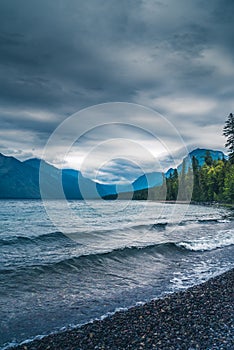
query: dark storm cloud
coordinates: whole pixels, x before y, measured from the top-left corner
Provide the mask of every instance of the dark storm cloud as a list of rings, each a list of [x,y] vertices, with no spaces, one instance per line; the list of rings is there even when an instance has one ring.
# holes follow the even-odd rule
[[[24,138],[22,145],[26,152],[31,152],[32,147],[41,146],[41,140],[46,140],[55,127],[70,114],[82,108],[103,102],[120,101],[139,103],[160,111],[177,127],[188,144],[196,144],[200,146],[209,139],[213,139],[211,144],[221,149],[223,142],[215,133],[222,129],[224,118],[233,109],[234,73],[234,35],[233,24],[234,2],[230,0],[215,0],[211,2],[182,0],[178,2],[170,0],[160,1],[150,0],[108,1],[104,0],[70,1],[2,0],[0,6],[0,112],[2,132],[5,128],[9,133],[20,130],[36,137],[29,137],[28,149]],[[17,140],[17,149],[21,141]],[[32,139],[35,145],[30,145]],[[12,138],[12,145],[16,141]]]
[[[109,6],[104,3],[103,16],[100,10],[102,3],[94,2],[87,5],[82,2],[71,1],[67,7],[66,2],[59,2],[43,1],[39,3],[35,1],[30,2],[26,1],[18,2],[10,1],[1,4],[3,21],[1,18],[2,35],[1,40],[1,94],[3,103],[13,101],[18,105],[25,104],[31,106],[46,107],[70,112],[76,110],[81,106],[88,105],[93,98],[97,101],[109,99],[104,90],[109,90],[109,94],[126,93],[129,88],[128,84],[120,87],[118,73],[113,69],[114,63],[108,58],[110,48],[108,42],[113,39],[108,35],[108,24],[102,25],[106,20]],[[113,28],[112,33],[118,33],[118,28]]]

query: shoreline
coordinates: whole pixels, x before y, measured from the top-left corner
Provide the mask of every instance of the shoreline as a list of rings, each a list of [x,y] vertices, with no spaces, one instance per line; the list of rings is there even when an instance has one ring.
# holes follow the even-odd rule
[[[118,350],[119,349],[166,349],[164,350],[177,349],[191,350],[200,349],[234,349],[233,335],[234,327],[233,323],[234,311],[233,300],[234,268],[201,284],[188,288],[187,290],[169,294],[162,298],[151,301],[143,305],[133,307],[125,311],[119,311],[105,319],[86,324],[78,328],[57,333],[46,336],[41,339],[37,339],[29,343],[23,343],[15,347],[10,347],[7,349],[28,350],[81,350],[104,349]]]
[[[233,211],[234,209],[234,203],[218,202],[202,202],[188,201],[168,200],[161,200],[141,199],[131,199],[131,201],[137,201],[141,202],[144,201],[148,201],[157,203],[172,204],[180,204],[205,206],[222,207],[231,211]],[[39,201],[43,203],[43,199],[41,198],[0,198],[0,201]],[[89,199],[87,200],[94,201],[103,201],[101,200],[110,201],[115,201],[117,200],[126,201],[130,199],[119,198],[121,199],[109,199],[105,198],[101,197],[103,198],[97,198]],[[63,198],[59,199],[60,198],[49,199],[48,197],[47,201],[59,201],[64,200]],[[72,198],[67,200],[71,201],[84,201],[84,199],[75,199],[73,199]]]

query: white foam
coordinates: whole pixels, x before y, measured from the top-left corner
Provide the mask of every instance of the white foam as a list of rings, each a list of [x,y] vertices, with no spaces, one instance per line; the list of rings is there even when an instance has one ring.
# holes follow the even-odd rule
[[[234,244],[234,231],[232,230],[223,230],[225,231],[220,231],[217,236],[211,237],[205,237],[192,241],[184,241],[177,243],[177,246],[185,248],[189,250],[196,251],[208,251],[232,245]]]
[[[200,261],[197,265],[193,267],[193,270],[184,272],[180,271],[178,271],[174,272],[173,277],[170,281],[172,285],[171,287],[172,289],[172,293],[182,290],[185,290],[193,286],[198,285],[207,281],[212,278],[222,274],[229,270],[234,266],[230,265],[221,266],[217,268],[217,266],[211,266],[203,261],[204,262]]]

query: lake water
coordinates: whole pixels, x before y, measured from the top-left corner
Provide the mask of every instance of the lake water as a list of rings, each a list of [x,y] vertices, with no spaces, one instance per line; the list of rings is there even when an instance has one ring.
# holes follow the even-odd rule
[[[64,203],[59,201],[50,201],[45,208],[41,201],[22,201],[6,200],[0,202],[0,318],[1,322],[0,335],[0,348],[62,329],[82,324],[109,314],[120,308],[126,308],[199,283],[232,268],[234,264],[234,244],[233,212],[227,209],[208,206],[157,203],[148,201],[69,201],[64,210]]]

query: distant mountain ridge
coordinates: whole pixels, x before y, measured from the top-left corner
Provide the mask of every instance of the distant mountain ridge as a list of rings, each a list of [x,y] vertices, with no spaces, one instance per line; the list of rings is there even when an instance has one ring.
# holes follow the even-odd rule
[[[36,158],[27,160],[22,162],[13,157],[4,156],[4,155],[0,153],[0,198],[6,198],[37,199],[41,198],[39,179],[40,164],[43,162],[43,168],[42,166],[43,175],[48,191],[46,195],[47,196],[54,199],[61,198],[57,190],[62,178],[63,189],[66,198],[69,199],[97,198],[98,195],[103,196],[114,193],[116,188],[114,185],[102,185],[84,177],[82,175],[79,171],[71,169],[59,169],[49,164],[42,160]]]
[[[0,198],[21,198],[36,199],[40,198],[39,181],[36,170],[13,157],[7,157],[0,153]]]
[[[6,156],[0,153],[0,199],[8,198],[17,199],[37,199],[41,198],[39,179],[40,164],[42,164],[43,177],[45,181],[46,195],[49,198],[61,198],[57,190],[62,178],[62,185],[66,199],[95,199],[101,197],[117,198],[118,193],[124,193],[148,189],[162,185],[164,176],[167,177],[175,170],[171,168],[164,174],[159,172],[154,172],[142,175],[133,182],[132,185],[123,185],[101,184],[84,177],[80,171],[72,169],[59,169],[47,163],[43,160],[36,158],[29,159],[22,162],[13,157]],[[191,164],[191,160],[194,155],[197,159],[201,167],[204,163],[207,150],[198,148],[190,152],[185,159],[188,168]],[[223,152],[219,151],[209,150],[211,156],[213,160],[221,159],[226,157]],[[177,168],[179,173],[182,169],[182,162]]]

